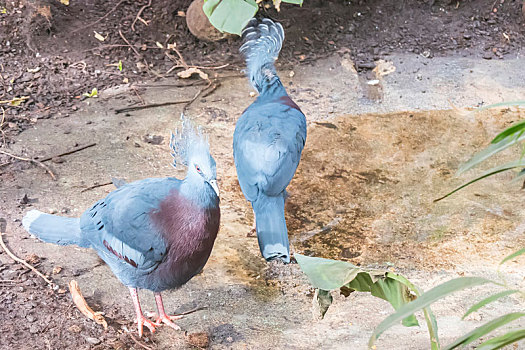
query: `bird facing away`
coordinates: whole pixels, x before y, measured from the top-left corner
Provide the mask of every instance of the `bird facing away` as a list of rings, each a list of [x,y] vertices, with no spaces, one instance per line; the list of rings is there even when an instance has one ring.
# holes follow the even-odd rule
[[[174,178],[150,178],[123,185],[97,202],[79,218],[60,217],[33,210],[26,214],[22,222],[25,229],[42,241],[62,245],[74,245],[94,249],[124,285],[129,287],[136,313],[139,336],[143,335],[143,325],[152,332],[163,323],[175,329],[181,329],[171,321],[183,317],[166,315],[161,296],[161,291],[180,287],[202,270],[208,259],[218,232],[220,219],[219,194],[216,178],[216,163],[210,154],[207,138],[184,118],[182,125],[172,137],[170,144],[175,166],[180,162],[187,167],[186,177],[182,180]],[[158,319],[154,323],[143,315],[137,294],[137,288],[153,290],[158,310]]]
[[[284,38],[283,26],[268,19],[258,20],[252,19],[243,32],[244,43],[240,49],[246,60],[247,66],[247,75],[251,83],[259,93],[258,97],[243,113],[236,124],[233,143],[234,156],[238,179],[245,198],[251,202],[254,213],[255,228],[261,253],[266,260],[280,259],[285,262],[290,262],[290,250],[284,212],[286,189],[296,171],[306,139],[306,119],[299,107],[291,100],[277,74],[274,64],[280,52]]]

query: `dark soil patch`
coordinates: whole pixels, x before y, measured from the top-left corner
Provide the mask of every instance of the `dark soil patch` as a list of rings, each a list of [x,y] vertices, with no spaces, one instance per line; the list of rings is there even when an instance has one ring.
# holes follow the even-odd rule
[[[66,117],[85,93],[96,87],[100,90],[126,82],[135,83],[145,79],[176,78],[177,69],[167,73],[175,64],[157,44],[167,45],[175,43],[187,62],[204,66],[217,66],[228,63],[227,69],[237,69],[243,65],[238,53],[239,40],[230,39],[214,43],[200,41],[191,35],[179,11],[186,11],[190,0],[169,0],[153,1],[150,7],[145,8],[141,16],[148,24],[138,21],[132,26],[138,12],[149,1],[104,1],[72,2],[68,7],[55,0],[20,0],[0,6],[4,13],[0,14],[0,100],[7,101],[17,97],[28,96],[19,106],[2,103],[6,111],[2,130],[8,135],[15,134],[40,118]],[[411,52],[429,57],[453,54],[481,56],[487,59],[515,57],[525,42],[525,26],[521,10],[522,0],[403,1],[391,0],[330,1],[307,0],[303,7],[283,5],[280,14],[273,9],[260,11],[261,15],[273,17],[283,23],[287,37],[279,64],[287,66],[301,62],[309,62],[336,52],[349,52],[354,59],[359,70],[374,68],[374,60],[387,57],[391,52]],[[102,42],[95,38],[95,31],[106,39]],[[120,60],[124,66],[121,72],[115,66]],[[124,39],[134,46],[134,50],[128,46]]]

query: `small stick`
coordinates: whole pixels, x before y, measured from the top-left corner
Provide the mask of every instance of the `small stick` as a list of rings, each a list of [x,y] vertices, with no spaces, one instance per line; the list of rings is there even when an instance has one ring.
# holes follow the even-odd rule
[[[216,90],[216,89],[220,84],[220,82],[215,81],[213,84],[210,80],[210,83],[205,87],[199,90],[195,96],[183,107],[183,112],[185,112],[190,105],[202,94],[203,98],[209,95]]]
[[[114,110],[116,114],[134,111],[139,110],[152,108],[166,106],[180,104],[182,104],[190,102],[192,100],[183,100],[179,101],[175,101],[162,103],[151,104],[147,104],[142,106],[136,106],[118,109]]]
[[[154,350],[153,348],[149,347],[144,344],[143,344],[135,338],[131,332],[129,334],[132,339],[136,344],[140,346],[144,349],[149,350]]]
[[[22,264],[23,265],[31,270],[36,274],[42,278],[46,283],[52,287],[53,287],[53,282],[31,265],[24,260],[19,258],[16,256],[8,249],[3,240],[3,232],[0,232],[0,244],[3,249],[7,254],[10,257],[15,261]]]
[[[0,153],[4,154],[13,158],[34,163],[42,167],[49,173],[53,180],[56,180],[56,176],[55,175],[48,166],[47,166],[40,161],[38,161],[34,159],[26,158],[17,156],[7,152],[0,150]]]
[[[119,30],[119,34],[121,37],[123,39],[139,58],[141,58],[141,56],[140,54],[133,45],[131,45],[129,41],[125,38],[121,31],[122,30]]]
[[[134,32],[135,30],[134,26],[136,22],[140,17],[142,13],[147,7],[151,6],[152,0],[149,0],[148,4],[143,6],[138,12],[134,20],[131,25],[131,28]]]
[[[115,11],[123,2],[128,1],[126,0],[121,0],[109,11],[102,17],[95,21],[87,25],[70,32],[73,33],[80,31],[84,29],[92,26],[98,23],[104,19],[109,15]]]
[[[53,156],[47,157],[39,161],[43,162],[46,162],[54,158],[61,157],[63,156],[72,154],[88,148],[92,147],[96,145],[96,143],[92,143],[84,146],[79,146],[69,151]]]
[[[6,141],[5,133],[2,129],[4,124],[5,118],[5,111],[3,107],[0,107],[0,108],[2,111],[2,119],[0,123],[0,131],[2,135],[3,140],[3,144],[5,147]]]
[[[80,193],[83,193],[90,190],[101,187],[109,185],[111,185],[114,183],[112,182],[106,182],[108,183],[99,184],[91,186],[80,191]]]
[[[182,316],[190,314],[198,311],[207,309],[206,305],[205,307],[197,307],[188,311],[173,315],[176,316]]]

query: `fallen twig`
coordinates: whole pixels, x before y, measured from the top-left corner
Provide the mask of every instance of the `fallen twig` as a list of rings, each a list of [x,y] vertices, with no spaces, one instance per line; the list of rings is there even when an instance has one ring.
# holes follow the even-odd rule
[[[130,43],[125,37],[122,33],[120,29],[119,32],[119,34],[121,37],[123,39],[139,58],[143,57],[140,54],[133,45],[130,44]]]
[[[3,131],[3,127],[5,119],[5,111],[3,107],[0,107],[0,108],[2,111],[2,118],[0,122],[0,132],[2,135],[3,143],[4,147],[6,143],[5,132]]]
[[[183,112],[185,112],[190,105],[200,96],[202,95],[203,98],[209,95],[216,90],[217,87],[220,86],[220,82],[216,81],[212,82],[211,80],[210,83],[205,87],[199,90],[195,96],[187,103],[185,105],[183,108]]]
[[[139,110],[160,107],[179,104],[185,104],[184,109],[185,110],[200,96],[205,97],[209,95],[214,91],[215,91],[218,86],[220,86],[220,82],[216,81],[211,82],[205,87],[197,92],[193,98],[185,100],[160,103],[152,104],[148,104],[140,106],[135,106],[117,109],[115,111],[116,114],[124,113]]]
[[[127,108],[116,109],[115,112],[117,114],[129,112],[139,110],[166,106],[180,104],[187,103],[191,101],[192,100],[183,100],[179,101],[176,101],[161,103],[152,104],[148,104],[141,106],[125,107]]]
[[[20,263],[31,270],[36,274],[42,278],[46,283],[52,287],[54,286],[53,282],[31,265],[24,260],[16,256],[8,249],[3,240],[3,234],[5,234],[5,232],[0,232],[0,245],[10,258],[19,263]]]
[[[153,348],[149,347],[146,345],[142,343],[134,337],[132,333],[130,332],[129,334],[133,341],[138,345],[147,350],[154,350]]]
[[[96,312],[92,310],[85,300],[81,292],[76,280],[71,280],[69,283],[69,289],[74,303],[77,307],[80,312],[97,323],[102,325],[106,330],[108,326],[105,319],[102,315],[102,312]]]
[[[112,183],[114,182],[106,182],[108,183],[97,184],[86,188],[80,191],[82,193],[83,193],[90,190],[101,187],[114,184]]]
[[[46,162],[51,160],[54,158],[62,157],[63,156],[72,154],[88,148],[92,147],[96,145],[96,143],[91,143],[83,146],[79,146],[63,153],[56,155],[47,157],[39,161],[42,162]]]
[[[36,164],[42,167],[49,173],[53,180],[56,180],[56,176],[55,175],[48,166],[42,163],[42,161],[38,161],[34,159],[26,158],[17,156],[2,150],[0,150],[0,154],[1,153],[11,157],[19,160],[31,162]]]
[[[80,31],[84,29],[92,26],[98,23],[104,19],[116,10],[123,2],[128,1],[126,0],[121,0],[109,11],[103,16],[97,20],[87,25],[77,29],[74,30],[70,33],[74,33]]]
[[[131,25],[131,28],[134,32],[135,30],[134,26],[137,20],[139,20],[140,17],[142,13],[146,8],[151,6],[152,0],[149,0],[148,4],[143,6],[138,12],[134,20]]]
[[[197,307],[188,311],[187,311],[180,313],[179,313],[174,316],[182,316],[190,314],[198,311],[207,309],[206,305],[205,307]]]

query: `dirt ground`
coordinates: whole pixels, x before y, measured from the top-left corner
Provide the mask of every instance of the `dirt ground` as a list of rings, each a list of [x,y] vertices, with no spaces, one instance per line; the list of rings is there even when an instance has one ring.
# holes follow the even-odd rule
[[[233,128],[240,113],[253,100],[247,81],[238,75],[237,40],[208,44],[192,39],[177,12],[188,4],[180,2],[156,2],[143,13],[150,26],[136,23],[136,33],[129,28],[137,12],[147,1],[120,4],[108,18],[96,24],[103,35],[109,34],[107,44],[94,41],[91,29],[74,33],[66,28],[80,28],[101,18],[118,3],[92,2],[62,9],[58,3],[49,3],[53,18],[40,24],[50,26],[48,35],[31,27],[32,36],[14,35],[12,55],[2,54],[3,101],[27,93],[31,99],[19,106],[6,107],[4,128],[7,145],[0,149],[25,157],[54,158],[47,163],[58,179],[54,182],[42,167],[0,156],[0,183],[0,218],[7,222],[4,239],[15,254],[26,259],[59,284],[53,292],[41,279],[0,253],[0,319],[3,333],[0,348],[159,349],[189,349],[210,347],[214,349],[365,349],[371,331],[392,311],[390,306],[365,294],[354,293],[346,299],[338,295],[323,321],[314,320],[310,311],[313,291],[295,263],[272,270],[259,255],[256,239],[246,236],[253,216],[237,184],[231,151]],[[362,266],[388,268],[401,273],[425,290],[456,276],[475,275],[498,279],[497,262],[525,244],[523,201],[518,184],[508,184],[512,174],[497,175],[436,204],[431,201],[480,171],[458,178],[453,176],[456,169],[500,130],[523,117],[523,110],[512,108],[465,115],[450,109],[451,103],[459,107],[470,107],[525,97],[525,62],[522,55],[524,27],[518,1],[490,1],[432,2],[363,1],[359,2],[305,2],[304,8],[287,8],[276,18],[282,18],[288,34],[279,68],[284,84],[308,117],[308,138],[299,170],[289,189],[287,217],[293,249],[300,253],[349,261]],[[149,177],[183,175],[169,166],[168,133],[176,124],[184,103],[117,114],[114,110],[147,103],[161,103],[191,99],[203,86],[176,87],[182,82],[171,74],[160,80],[152,71],[163,74],[174,64],[164,54],[147,47],[139,60],[128,47],[92,47],[121,44],[118,28],[130,42],[152,46],[169,32],[188,62],[205,66],[230,63],[232,67],[204,71],[220,73],[220,86],[208,96],[198,98],[185,113],[210,132],[212,152],[217,162],[223,216],[218,240],[205,270],[180,289],[165,294],[166,308],[173,313],[205,307],[178,322],[184,331],[162,330],[139,341],[133,324],[133,309],[127,291],[91,250],[43,244],[29,237],[19,224],[24,213],[33,208],[68,216],[79,216],[89,205],[114,189],[111,185],[92,188],[116,177],[131,181]],[[523,300],[509,297],[461,322],[463,311],[487,292],[481,288],[452,296],[434,306],[443,344],[503,313],[523,309]],[[424,327],[408,328],[398,326],[385,333],[378,342],[379,349],[427,349],[429,340]],[[109,324],[107,331],[81,315],[72,302],[66,286],[71,279],[77,280],[90,306],[104,312]],[[502,268],[511,285],[524,288],[523,260],[517,259]],[[397,68],[386,76],[376,76],[370,64],[380,57]],[[400,40],[392,30],[373,31],[374,25],[407,26]],[[74,98],[97,84],[101,92],[98,99]],[[154,310],[152,293],[140,293],[145,310]],[[136,73],[125,70],[143,61],[154,65]],[[119,58],[125,63],[123,72],[104,65]],[[69,155],[53,157],[92,142],[96,145]],[[493,165],[517,155],[516,149],[495,159]],[[1,21],[22,20],[26,6],[19,15],[2,16]],[[323,20],[328,12],[342,30]],[[436,31],[422,29],[435,20]],[[378,78],[378,85],[367,84],[371,78]],[[4,33],[2,51],[8,53]],[[42,55],[37,60],[30,47]],[[26,72],[39,65],[40,72]],[[8,14],[16,6],[7,3]],[[132,84],[121,84],[125,76]],[[501,39],[505,32],[512,40]]]

